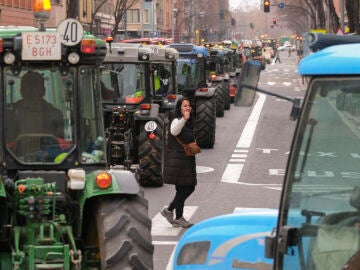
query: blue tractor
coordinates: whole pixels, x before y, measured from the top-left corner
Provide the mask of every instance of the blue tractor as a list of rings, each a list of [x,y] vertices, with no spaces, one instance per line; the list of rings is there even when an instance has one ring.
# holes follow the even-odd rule
[[[184,96],[189,97],[192,103],[192,107],[195,114],[195,132],[198,144],[202,148],[213,148],[215,141],[216,117],[216,103],[215,88],[211,87],[208,87],[207,81],[206,60],[208,56],[208,52],[204,46],[199,46],[192,44],[175,43],[168,45],[172,48],[175,48],[179,53],[179,58],[177,61],[177,80],[178,92]]]
[[[302,60],[299,65],[299,73],[308,79],[307,91],[301,105],[297,99],[284,98],[293,102],[292,118],[297,119],[297,125],[292,144],[283,185],[279,209],[249,209],[233,214],[215,217],[201,222],[188,229],[181,238],[173,254],[170,269],[255,269],[298,270],[359,269],[360,261],[360,238],[359,234],[360,214],[360,174],[359,170],[360,146],[359,115],[353,107],[358,105],[360,94],[360,44],[331,45],[335,43],[360,43],[359,37],[335,37],[325,35],[316,37],[316,43],[310,45],[320,51],[313,52]],[[240,85],[260,92],[271,93],[248,85]]]

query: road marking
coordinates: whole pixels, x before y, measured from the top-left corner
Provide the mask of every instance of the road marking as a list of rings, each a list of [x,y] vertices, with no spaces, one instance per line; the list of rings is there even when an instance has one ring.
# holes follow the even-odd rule
[[[286,169],[269,169],[269,175],[275,175],[284,176],[286,171],[284,170]]]
[[[175,241],[152,241],[152,244],[155,245],[175,245],[179,242]]]
[[[262,151],[263,154],[271,154],[272,151],[278,151],[278,149],[266,148],[256,148],[256,150],[258,150]]]
[[[278,212],[278,209],[270,208],[253,208],[239,207],[235,207],[234,211],[232,212],[235,214],[255,215],[266,215],[270,214],[270,215],[279,213]]]
[[[229,162],[243,162],[241,163],[245,162],[245,159],[230,159]]]
[[[260,117],[262,109],[266,99],[266,95],[259,93],[259,97],[249,117],[245,126],[238,142],[234,151],[236,153],[246,153],[248,152],[255,133],[256,127]],[[227,164],[227,165],[221,179],[221,182],[236,183],[240,179],[243,168],[246,160],[242,160],[237,164]],[[246,158],[248,156],[245,154],[232,154],[232,157]],[[230,162],[233,162],[235,160],[230,159]]]
[[[235,148],[234,153],[248,153],[248,149],[236,149]]]
[[[210,167],[202,166],[196,166],[196,172],[199,173],[206,173],[214,171],[214,168]]]
[[[250,115],[244,128],[240,138],[236,146],[238,148],[249,148],[250,146],[255,133],[256,128],[266,97],[263,93],[258,93],[259,97],[255,105],[254,106],[252,111]]]
[[[172,226],[159,212],[152,220],[152,225],[151,234],[154,236],[176,236],[180,233],[182,228],[178,228],[172,227]],[[191,218],[194,214],[198,207],[199,206],[185,206],[183,215],[186,220],[190,220]]]
[[[240,178],[241,174],[244,164],[227,164],[227,166],[222,176],[221,182],[233,183],[237,183],[238,179]]]
[[[231,157],[234,158],[245,158],[248,156],[245,154],[232,154]]]
[[[277,184],[261,183],[254,183],[240,182],[236,182],[236,184],[239,184],[249,186],[282,186],[282,184]]]

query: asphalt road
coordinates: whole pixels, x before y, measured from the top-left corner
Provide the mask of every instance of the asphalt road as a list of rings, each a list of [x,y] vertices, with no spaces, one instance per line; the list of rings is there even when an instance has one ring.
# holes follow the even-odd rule
[[[281,187],[287,159],[295,126],[295,122],[289,119],[292,103],[278,98],[258,93],[252,106],[244,107],[236,107],[232,104],[230,110],[225,112],[225,117],[217,118],[216,129],[216,141],[213,149],[204,149],[197,157],[198,184],[195,191],[186,202],[184,217],[195,223],[208,218],[219,215],[233,213],[238,208],[277,208],[279,202]],[[165,185],[159,188],[145,188],[145,196],[149,202],[149,214],[152,219],[152,236],[155,247],[154,258],[154,270],[165,270],[171,254],[177,242],[185,230],[180,228],[173,228],[160,214],[161,209],[168,204],[174,195],[174,185]],[[259,88],[290,97],[302,97],[305,92],[306,85],[302,84],[301,78],[297,73],[297,59],[294,52],[289,58],[287,53],[281,53],[281,63],[268,64],[265,70],[261,72],[259,84]]]

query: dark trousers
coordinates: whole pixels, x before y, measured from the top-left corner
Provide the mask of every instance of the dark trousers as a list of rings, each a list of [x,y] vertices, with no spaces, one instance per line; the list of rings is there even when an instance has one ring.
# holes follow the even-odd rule
[[[175,185],[176,192],[175,196],[173,200],[170,204],[168,208],[169,211],[173,211],[175,208],[176,214],[176,219],[178,219],[182,217],[183,215],[184,204],[186,199],[194,192],[195,188],[195,186],[189,186]]]

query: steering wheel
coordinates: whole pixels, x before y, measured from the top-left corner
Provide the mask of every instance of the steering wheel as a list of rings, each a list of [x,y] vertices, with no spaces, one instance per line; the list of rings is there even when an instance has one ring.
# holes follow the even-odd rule
[[[16,139],[14,144],[12,150],[16,157],[26,162],[53,162],[55,157],[59,155],[62,151],[60,147],[59,142],[57,137],[51,134],[46,134],[40,133],[38,134],[25,134],[19,135]]]

